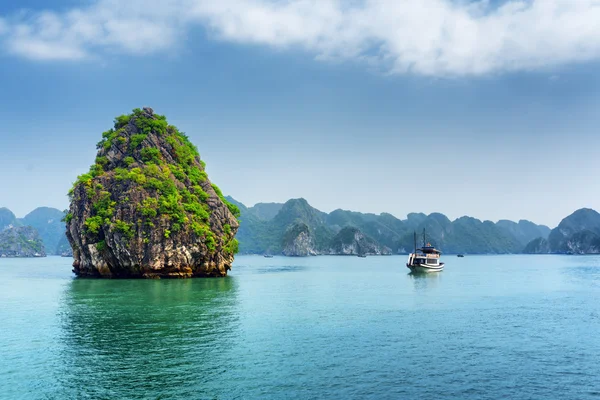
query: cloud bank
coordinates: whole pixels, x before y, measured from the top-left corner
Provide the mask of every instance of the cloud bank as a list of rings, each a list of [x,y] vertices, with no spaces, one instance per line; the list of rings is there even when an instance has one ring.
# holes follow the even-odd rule
[[[266,46],[287,50],[300,49],[314,55],[316,59],[365,63],[386,73],[434,76],[464,76],[538,69],[552,66],[600,59],[600,0],[538,0],[493,2],[485,0],[203,0],[97,0],[89,6],[60,11],[24,11],[11,15],[0,16],[0,52],[33,60],[58,61],[78,61],[102,56],[108,53],[146,55],[191,44],[186,33],[197,27],[205,29],[213,40]]]

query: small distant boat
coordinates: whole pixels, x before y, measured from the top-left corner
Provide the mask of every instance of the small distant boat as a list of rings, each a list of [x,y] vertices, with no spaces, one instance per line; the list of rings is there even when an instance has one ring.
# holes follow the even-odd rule
[[[462,258],[465,256],[462,254],[457,254],[457,257]]]
[[[273,255],[269,254],[265,254],[264,257],[267,258],[273,258]]]
[[[361,258],[365,258],[368,256],[365,254],[358,254],[357,256]]]
[[[441,251],[434,248],[431,244],[426,242],[425,229],[423,232],[423,245],[421,248],[417,248],[417,236],[415,231],[414,236],[415,248],[414,253],[410,253],[406,266],[414,273],[421,273],[438,272],[442,271],[444,267],[444,263],[440,261]]]

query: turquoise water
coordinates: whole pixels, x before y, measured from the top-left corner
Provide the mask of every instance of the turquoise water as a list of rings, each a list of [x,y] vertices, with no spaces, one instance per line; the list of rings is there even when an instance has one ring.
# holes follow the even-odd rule
[[[317,257],[304,259],[239,256],[229,277],[222,279],[167,281],[74,280],[70,271],[70,259],[55,257],[44,259],[0,259],[0,399],[298,399],[321,398],[359,399],[438,398],[483,399],[487,398],[568,399],[600,398],[600,257],[554,256],[488,256],[446,257],[447,269],[438,275],[408,276],[404,257]]]

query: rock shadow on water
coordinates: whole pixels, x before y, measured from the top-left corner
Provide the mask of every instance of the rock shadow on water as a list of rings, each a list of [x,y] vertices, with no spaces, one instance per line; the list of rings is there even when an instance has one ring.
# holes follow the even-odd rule
[[[274,266],[270,267],[262,267],[256,270],[258,274],[283,273],[298,272],[304,271],[308,269],[308,267],[304,266]]]
[[[227,368],[227,354],[239,324],[237,312],[238,303],[235,279],[229,278],[221,279],[137,281],[74,279],[64,293],[64,304],[61,310],[63,365],[58,378],[62,398],[203,398],[216,396],[215,385],[221,383]]]

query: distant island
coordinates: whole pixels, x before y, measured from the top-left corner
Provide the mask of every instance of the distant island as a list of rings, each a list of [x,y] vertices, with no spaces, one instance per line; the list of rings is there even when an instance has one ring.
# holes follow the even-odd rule
[[[594,210],[585,208],[578,210],[561,221],[559,225],[554,229],[550,233],[547,237],[539,237],[531,241],[524,249],[524,253],[533,254],[600,254],[600,214]]]
[[[517,222],[502,220],[497,222],[483,221],[469,217],[462,217],[452,221],[442,214],[434,213],[427,215],[420,213],[410,213],[404,221],[386,213],[377,215],[350,211],[338,210],[328,214],[311,207],[305,199],[292,199],[285,203],[261,203],[248,207],[228,196],[229,201],[240,208],[240,227],[236,236],[239,241],[239,253],[244,254],[277,254],[290,256],[327,255],[383,255],[408,253],[413,247],[413,231],[421,232],[425,227],[430,241],[448,254],[600,254],[600,214],[592,209],[581,209],[568,216],[554,229],[523,220]],[[44,252],[39,252],[35,246],[23,254],[71,255],[71,248],[64,233],[64,223],[59,220],[66,214],[56,209],[41,207],[21,219],[17,219],[10,210],[0,208],[0,231],[15,227],[30,226],[40,233]],[[0,246],[8,240],[4,236],[0,236]]]
[[[57,254],[59,246],[59,242],[66,239],[64,229],[64,223],[60,221],[65,214],[57,209],[41,207],[33,211],[23,218],[17,218],[11,211],[6,208],[0,208],[0,257],[44,257],[48,254]],[[62,251],[70,252],[70,249],[63,248]]]
[[[31,227],[26,226],[24,227],[11,227],[0,231],[0,257],[4,258],[9,257],[45,257],[46,255],[43,243],[35,229]]]
[[[281,254],[289,256],[300,256],[326,254],[333,255],[371,255],[404,254],[410,252],[414,245],[413,232],[427,231],[427,240],[446,253],[491,254],[508,254],[521,253],[528,243],[537,238],[547,238],[551,228],[524,220],[517,222],[502,220],[496,223],[464,216],[451,222],[445,215],[438,213],[427,215],[420,213],[409,213],[406,220],[401,220],[388,213],[370,214],[338,209],[328,214],[315,209],[304,199],[292,199],[283,204],[273,203],[260,203],[250,208],[230,197],[229,201],[237,205],[241,212],[241,224],[237,236],[240,243],[240,254]]]

